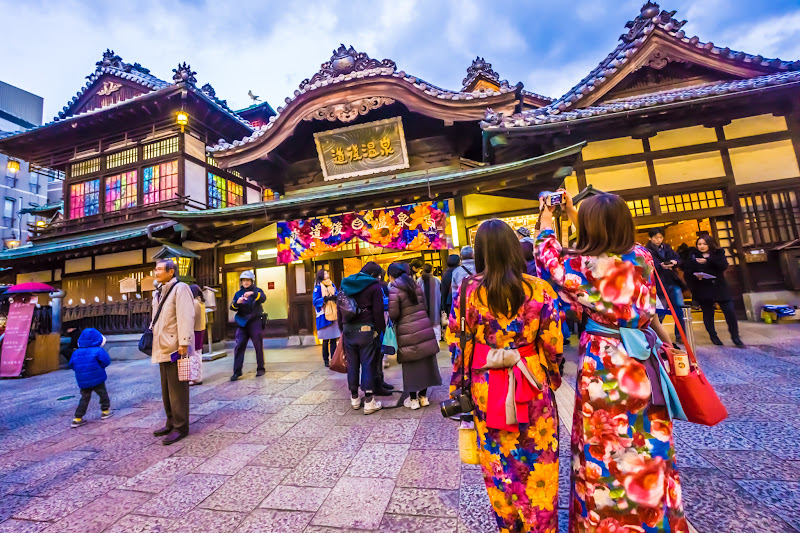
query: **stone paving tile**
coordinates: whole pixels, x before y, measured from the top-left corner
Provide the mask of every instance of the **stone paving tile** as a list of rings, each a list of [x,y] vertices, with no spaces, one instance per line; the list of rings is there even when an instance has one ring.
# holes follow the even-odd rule
[[[759,444],[747,438],[730,426],[731,422],[725,422],[713,427],[709,427],[685,422],[675,421],[675,435],[686,445],[697,450],[704,449],[752,450],[762,449]]]
[[[247,433],[264,422],[269,416],[259,412],[249,411],[242,411],[234,417],[230,418],[219,428],[215,431],[222,432],[228,432]]]
[[[248,512],[256,508],[290,471],[289,469],[248,466],[239,471],[221,486],[202,503],[201,507],[210,509]]]
[[[448,424],[432,424],[420,423],[417,429],[411,444],[411,449],[433,449],[458,450],[458,422],[452,422]]]
[[[223,449],[216,455],[212,457],[193,471],[196,473],[233,475],[246,465],[256,456],[265,450],[267,447],[263,445],[251,444],[240,444],[232,444]]]
[[[246,517],[245,513],[209,510],[205,509],[195,509],[178,520],[175,521],[168,531],[175,532],[195,533],[202,532],[225,533],[234,531]]]
[[[286,485],[279,485],[270,493],[268,497],[261,502],[260,507],[263,508],[289,510],[316,512],[320,507],[329,494],[331,489],[327,488],[309,487],[301,487]]]
[[[22,509],[15,513],[14,517],[23,520],[49,521],[61,519],[77,509],[83,507],[102,495],[125,482],[127,478],[116,476],[106,476],[96,475],[61,490],[55,496],[33,500]]]
[[[775,455],[783,459],[792,460],[800,460],[800,447],[796,446],[785,446],[787,437],[796,433],[797,430],[789,424],[777,422],[762,422],[732,421],[725,424],[752,442],[757,442],[760,448],[769,450]],[[800,404],[796,407],[800,410]]]
[[[258,396],[254,395],[249,395],[234,402],[230,405],[239,409],[245,409],[264,414],[273,414],[277,413],[290,404],[292,400],[288,398]]]
[[[295,423],[299,422],[308,416],[313,414],[315,407],[314,405],[300,405],[290,404],[283,408],[269,420],[273,422],[288,422]]]
[[[283,484],[289,485],[323,487],[334,487],[351,462],[353,457],[334,452],[322,452],[312,451],[307,454],[290,474],[284,479]]]
[[[293,405],[312,405],[316,406],[328,400],[332,394],[332,391],[314,390],[310,390],[293,401]]]
[[[370,428],[362,426],[333,426],[319,441],[315,448],[316,451],[334,451],[352,455],[358,451],[367,439],[370,433]]]
[[[227,481],[229,476],[202,474],[188,474],[179,478],[172,484],[138,508],[135,512],[142,515],[169,518],[179,518],[191,510]]]
[[[396,479],[403,465],[408,452],[408,445],[400,444],[366,443],[361,448],[353,459],[344,476],[357,477],[377,478]]]
[[[428,450],[410,450],[397,479],[397,485],[401,487],[440,489],[459,489],[461,473],[460,466],[460,458],[457,451]]]
[[[328,399],[317,405],[314,411],[314,416],[334,416],[338,418],[348,413],[352,410],[349,399]]]
[[[393,514],[452,518],[457,517],[459,501],[459,490],[412,489],[399,487],[394,490],[386,512]]]
[[[170,485],[178,478],[190,472],[205,462],[205,458],[193,457],[177,457],[169,457],[155,464],[134,477],[130,478],[128,482],[123,485],[123,488],[130,490],[158,493]]]
[[[287,433],[290,429],[294,427],[295,423],[291,422],[275,422],[270,419],[244,435],[240,435],[236,442],[244,444],[259,444],[270,445]]]
[[[679,469],[686,468],[713,468],[713,466],[699,451],[692,448],[684,443],[678,438],[674,438],[674,442],[676,450],[676,463]]]
[[[756,406],[762,411],[772,420],[780,422],[792,424],[796,429],[794,430],[800,429],[800,408],[794,404],[763,404]]]
[[[347,380],[345,375],[341,378],[328,378],[316,385],[312,390],[321,391],[336,391],[341,389],[347,387]]]
[[[51,524],[44,522],[37,522],[11,519],[4,522],[0,523],[0,533],[34,533],[39,532],[47,528]]]
[[[236,533],[294,533],[302,531],[309,523],[314,515],[310,512],[290,511],[267,509],[257,509],[236,529]]]
[[[197,415],[208,415],[220,409],[225,407],[231,403],[230,401],[210,400],[210,401],[197,405],[190,404],[190,413]]]
[[[333,416],[328,415],[326,416],[308,416],[299,422],[285,434],[288,436],[295,437],[324,437],[336,423],[337,419]],[[301,405],[291,407],[307,407]]]
[[[379,423],[386,411],[381,410],[369,415],[364,415],[363,410],[351,410],[337,420],[336,426],[355,426],[374,427]]]
[[[419,424],[419,420],[415,419],[388,419],[384,418],[375,425],[366,442],[394,443],[409,444],[412,442],[415,433]]]
[[[0,522],[12,517],[15,513],[20,512],[29,506],[34,505],[43,500],[42,498],[38,498],[16,495],[7,495],[0,498]]]
[[[497,533],[498,528],[492,508],[485,487],[474,487],[466,488],[462,487],[460,491],[458,519],[458,533]]]
[[[378,530],[381,533],[418,533],[423,531],[427,533],[456,533],[458,528],[457,518],[442,518],[411,516],[389,514],[385,514]]]
[[[210,458],[218,453],[229,445],[237,441],[241,436],[236,433],[229,433],[217,432],[216,430],[206,434],[191,434],[185,439],[175,444],[184,444],[174,455],[180,457],[186,456]],[[165,447],[170,448],[175,445]]]
[[[133,514],[129,514],[120,519],[103,533],[162,533],[166,531],[175,520],[166,518],[144,516]]]
[[[769,390],[760,386],[751,384],[750,386],[744,387],[737,385],[725,385],[715,386],[715,390],[725,404],[728,397],[732,398],[739,401],[744,401],[756,404],[771,403],[786,404],[797,403],[792,398]],[[760,364],[759,365],[763,364],[763,360]]]
[[[715,450],[703,450],[698,452],[715,467],[731,478],[747,480],[792,481],[800,481],[800,463],[781,459],[769,452],[763,451],[737,451]]]
[[[99,533],[118,520],[131,512],[150,496],[144,493],[124,490],[113,490],[96,499],[87,505],[79,508],[64,518],[55,523],[44,531],[48,533]]]
[[[800,530],[800,482],[784,482],[743,480],[736,482],[749,493],[754,496],[776,514],[796,529]]]
[[[342,477],[336,484],[330,494],[314,517],[312,523],[315,525],[344,528],[376,529],[380,526],[381,521],[394,489],[394,484],[391,480],[383,479],[371,479]]]
[[[250,461],[250,465],[256,465],[280,468],[293,468],[320,442],[320,438],[316,437],[303,437],[295,438],[283,437],[271,444],[262,452]]]
[[[101,472],[106,474],[133,477],[160,461],[178,452],[181,448],[181,444],[186,442],[186,438],[184,441],[180,441],[174,445],[166,446],[160,443],[150,445],[132,454],[128,457],[119,461],[111,463],[103,468]]]
[[[12,471],[0,478],[0,482],[9,483],[32,483],[39,480],[52,477],[63,471],[67,470],[77,464],[91,458],[95,454],[90,451],[70,451],[59,454],[41,462],[35,463],[29,463],[19,468]]]

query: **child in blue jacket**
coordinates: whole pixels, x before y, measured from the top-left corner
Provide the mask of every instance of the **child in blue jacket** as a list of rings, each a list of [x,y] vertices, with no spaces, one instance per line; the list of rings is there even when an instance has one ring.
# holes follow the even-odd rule
[[[110,356],[102,347],[105,343],[106,339],[99,331],[93,328],[88,328],[81,332],[78,342],[78,348],[73,353],[69,363],[70,368],[74,370],[77,383],[80,388],[81,396],[71,427],[75,428],[87,423],[83,418],[91,400],[92,392],[96,393],[100,400],[101,418],[106,419],[114,415],[110,408],[110,402],[105,383],[107,377],[105,369],[110,363]]]

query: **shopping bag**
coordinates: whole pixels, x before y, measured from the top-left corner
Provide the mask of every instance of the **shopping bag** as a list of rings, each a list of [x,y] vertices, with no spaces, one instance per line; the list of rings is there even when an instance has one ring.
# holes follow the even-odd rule
[[[396,334],[394,326],[390,326],[386,328],[385,333],[383,339],[382,349],[382,353],[386,355],[393,355],[397,353],[398,346]]]
[[[196,382],[203,382],[202,373],[202,357],[199,352],[195,351],[189,358],[190,359],[189,368],[189,373],[190,377],[189,381]]]
[[[344,350],[344,340],[342,334],[337,344],[329,365],[330,370],[340,373],[347,374],[347,363]]]
[[[183,357],[177,360],[179,381],[191,381],[191,357]]]
[[[669,298],[665,298],[683,343],[686,348],[686,353],[668,347],[664,348],[670,364],[670,378],[675,388],[682,407],[689,422],[710,426],[716,425],[728,416],[727,411],[717,395],[714,389],[700,368],[694,353]],[[667,293],[660,278],[656,271],[655,275],[664,293]],[[688,370],[686,366],[684,356],[688,359]]]

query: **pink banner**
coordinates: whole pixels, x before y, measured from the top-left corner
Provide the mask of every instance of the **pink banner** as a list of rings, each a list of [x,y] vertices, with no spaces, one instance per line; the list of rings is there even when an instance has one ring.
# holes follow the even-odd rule
[[[14,301],[10,306],[2,347],[2,355],[0,355],[0,377],[17,377],[21,375],[29,338],[32,317],[35,305],[30,302]]]

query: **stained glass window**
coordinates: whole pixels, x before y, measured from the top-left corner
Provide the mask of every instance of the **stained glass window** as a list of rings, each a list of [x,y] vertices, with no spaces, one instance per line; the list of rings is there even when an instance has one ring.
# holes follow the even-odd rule
[[[71,185],[70,190],[70,218],[73,219],[99,214],[99,195],[100,179],[95,179]]]
[[[137,206],[137,188],[138,183],[136,171],[131,171],[105,178],[105,211],[109,212]]]
[[[177,197],[178,193],[178,161],[173,161],[145,168],[143,172],[143,204],[150,204],[169,200]]]
[[[208,208],[221,208],[240,205],[243,205],[243,186],[209,172],[208,175]]]

